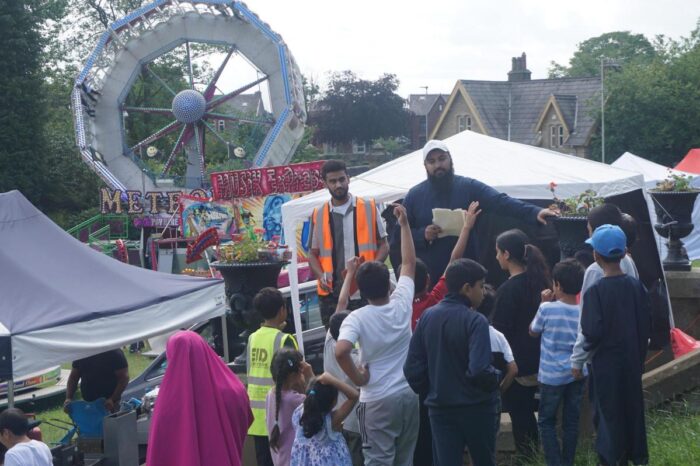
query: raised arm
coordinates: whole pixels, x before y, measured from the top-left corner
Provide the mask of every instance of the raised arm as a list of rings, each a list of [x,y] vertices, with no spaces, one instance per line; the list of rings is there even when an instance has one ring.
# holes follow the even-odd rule
[[[324,372],[317,381],[323,384],[333,386],[347,398],[345,402],[332,412],[332,423],[334,431],[341,431],[343,422],[351,412],[359,397],[359,391],[348,384],[341,381],[328,372]]]
[[[477,219],[481,211],[479,208],[479,201],[470,202],[468,209],[463,211],[464,220],[464,224],[457,241],[453,249],[450,259],[450,263],[463,257],[467,245],[469,240],[470,234],[474,227]]]
[[[346,262],[346,270],[347,272],[342,285],[336,308],[336,312],[340,312],[348,309],[348,305],[350,298],[350,291],[355,278],[355,274],[359,265],[360,261],[358,257],[353,257]]]
[[[394,215],[397,217],[401,233],[401,252],[402,262],[400,276],[407,276],[413,279],[415,275],[416,254],[411,234],[411,232],[405,207],[401,205],[396,205],[394,209]]]

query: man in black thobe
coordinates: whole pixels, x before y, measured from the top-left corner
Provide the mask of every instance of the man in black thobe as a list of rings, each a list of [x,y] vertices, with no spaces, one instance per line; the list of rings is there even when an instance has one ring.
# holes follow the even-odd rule
[[[594,402],[598,418],[597,435],[595,447],[602,465],[627,465],[630,461],[636,465],[648,464],[648,455],[642,385],[642,377],[651,324],[650,315],[650,303],[646,290],[639,280],[624,274],[620,267],[620,261],[624,256],[626,248],[625,235],[618,226],[604,225],[597,229],[587,242],[593,246],[596,262],[603,268],[605,275],[585,292],[581,317],[582,332],[585,338],[584,349],[593,352],[591,376],[596,393]],[[580,376],[580,372],[574,372],[574,376]]]

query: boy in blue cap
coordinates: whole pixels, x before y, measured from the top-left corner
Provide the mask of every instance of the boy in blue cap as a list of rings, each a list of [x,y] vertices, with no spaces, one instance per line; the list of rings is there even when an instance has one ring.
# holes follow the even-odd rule
[[[650,315],[650,304],[646,289],[639,280],[624,273],[619,264],[626,252],[626,237],[620,227],[606,224],[597,228],[591,237],[586,242],[593,247],[595,260],[604,271],[604,277],[593,285],[585,292],[581,317],[581,328],[585,339],[584,349],[592,354],[592,371],[590,375],[596,388],[595,407],[598,418],[598,433],[595,445],[601,464],[612,466],[631,462],[636,465],[648,464],[648,455],[642,387],[641,381],[651,324]]]

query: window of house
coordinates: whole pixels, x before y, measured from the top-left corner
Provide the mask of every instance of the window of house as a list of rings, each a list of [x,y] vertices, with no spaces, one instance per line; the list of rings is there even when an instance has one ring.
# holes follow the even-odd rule
[[[225,131],[225,120],[217,120],[217,129],[220,133],[221,132]]]
[[[427,131],[427,116],[424,116],[419,118],[419,134],[424,135]]]
[[[458,132],[463,132],[461,131],[470,130],[471,132],[472,126],[472,121],[471,116],[467,115],[458,115],[457,120]]]
[[[558,138],[559,146],[563,146],[564,144],[564,133],[563,126],[560,125],[558,131]]]
[[[362,154],[366,153],[366,144],[363,142],[360,143],[353,141],[353,153],[358,154]]]
[[[564,142],[564,131],[562,125],[551,125],[550,128],[550,147],[559,147],[563,146]]]
[[[329,155],[338,153],[338,148],[336,143],[325,143],[323,144],[324,148],[324,153]]]
[[[443,110],[443,106],[441,103],[438,107],[438,111],[441,112]]]

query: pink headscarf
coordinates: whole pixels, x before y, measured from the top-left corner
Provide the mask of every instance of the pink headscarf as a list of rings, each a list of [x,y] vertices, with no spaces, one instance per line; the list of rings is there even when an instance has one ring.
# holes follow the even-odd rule
[[[253,419],[246,390],[241,382],[198,334],[190,331],[181,331],[169,338],[166,350],[168,364],[155,407],[149,435],[147,458],[147,466],[173,466],[177,465],[200,466],[240,466],[242,461],[243,445],[248,429]]]

